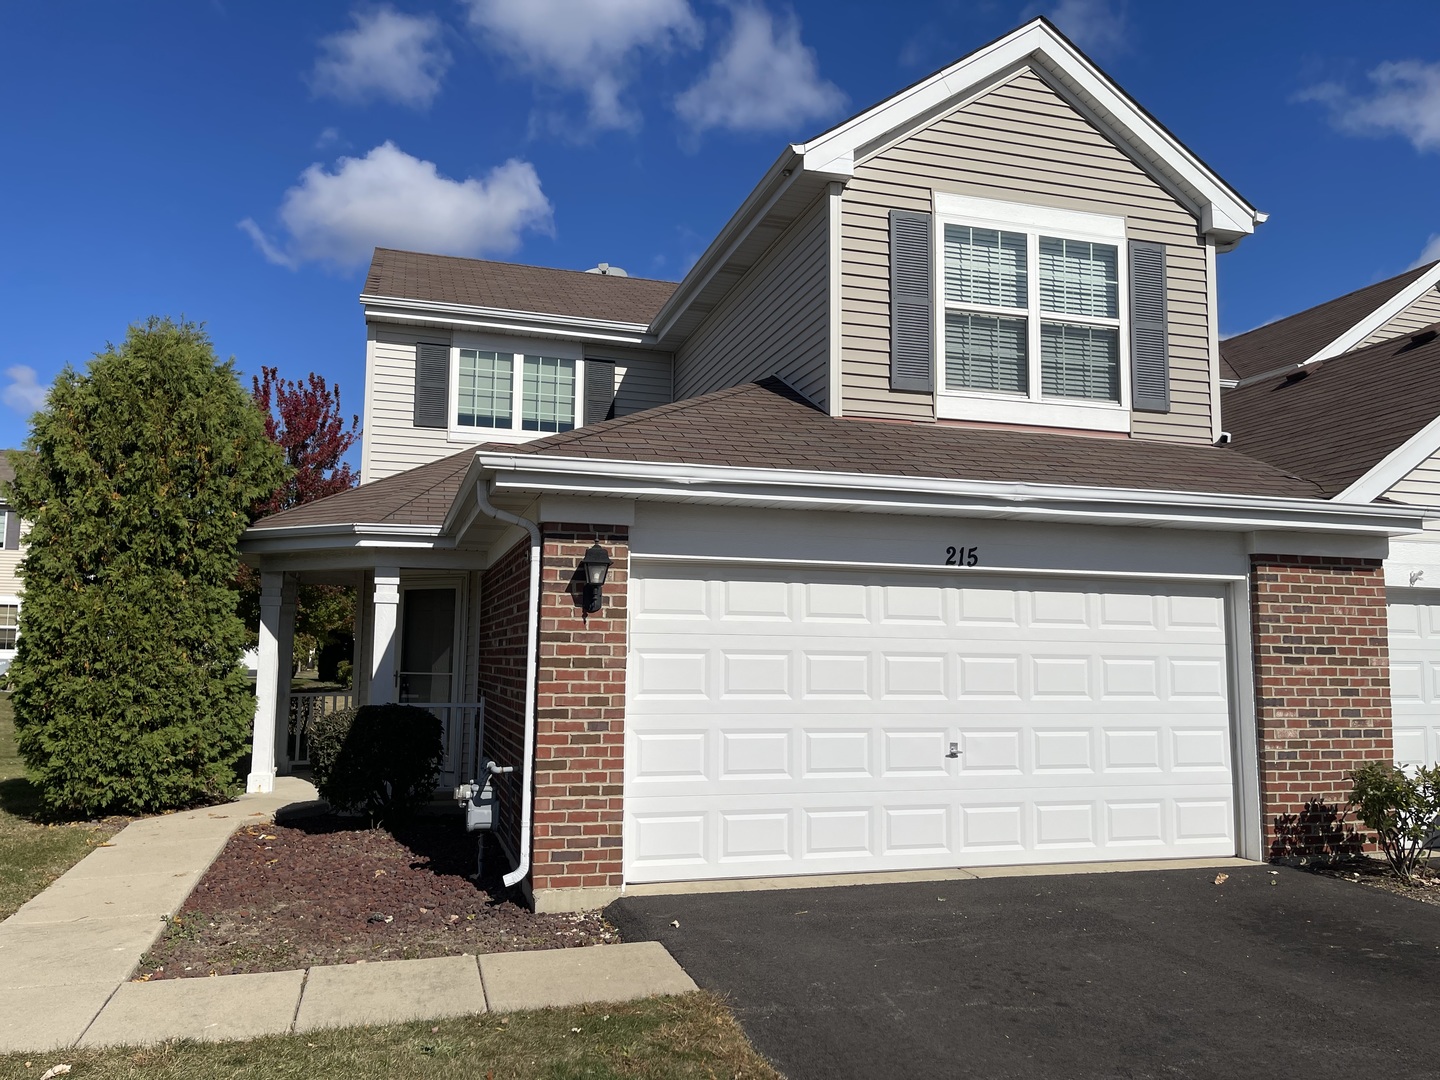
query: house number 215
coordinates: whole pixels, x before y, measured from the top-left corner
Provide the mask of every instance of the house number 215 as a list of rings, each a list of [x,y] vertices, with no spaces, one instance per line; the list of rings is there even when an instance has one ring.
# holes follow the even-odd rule
[[[946,559],[944,565],[951,566],[975,567],[978,563],[978,547],[958,548],[950,545],[946,549]]]

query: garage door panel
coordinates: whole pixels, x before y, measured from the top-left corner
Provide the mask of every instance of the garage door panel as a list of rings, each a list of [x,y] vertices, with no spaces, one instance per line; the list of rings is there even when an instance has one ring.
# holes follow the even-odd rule
[[[637,603],[632,613],[632,688],[627,720],[626,865],[631,881],[1034,862],[1044,860],[1234,853],[1229,706],[1223,601],[1218,587],[1167,593],[1147,584],[1028,583],[998,578],[811,573],[809,582],[784,581],[784,571],[666,566],[661,574],[706,573],[705,585],[651,589],[644,560],[636,560]]]
[[[1435,593],[1421,590],[1394,589],[1390,591],[1388,613],[1394,761],[1401,766],[1433,765],[1440,761],[1440,606],[1434,602]]]

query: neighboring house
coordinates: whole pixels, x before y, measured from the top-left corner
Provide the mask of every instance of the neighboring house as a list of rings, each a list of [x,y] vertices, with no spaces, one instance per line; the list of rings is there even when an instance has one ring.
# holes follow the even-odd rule
[[[0,676],[8,669],[16,654],[19,630],[19,616],[22,600],[22,586],[18,571],[23,552],[21,540],[24,532],[29,530],[10,506],[5,493],[15,474],[9,459],[10,451],[0,451]]]
[[[1229,365],[1230,387],[1224,394],[1225,421],[1237,450],[1319,483],[1323,494],[1339,503],[1393,502],[1440,510],[1440,281],[1440,263],[1433,263],[1225,341],[1221,351]],[[1393,539],[1385,565],[1395,760],[1406,765],[1440,763],[1440,520],[1426,522],[1426,530]]]
[[[1036,20],[807,142],[788,145],[680,284],[379,250],[362,297],[368,329],[364,481],[359,488],[257,522],[242,545],[262,573],[261,659],[251,789],[266,790],[287,761],[288,653],[298,581],[350,582],[360,590],[356,690],[362,700],[426,702],[447,720],[447,782],[470,779],[478,751],[518,770],[502,780],[499,837],[541,909],[601,904],[629,883],[1008,864],[1267,853],[1313,798],[1343,803],[1351,768],[1392,755],[1381,570],[1390,537],[1423,528],[1418,509],[1331,500],[1322,484],[1222,444],[1216,261],[1265,219],[1043,20]],[[588,611],[583,565],[596,545],[612,563],[597,610]]]

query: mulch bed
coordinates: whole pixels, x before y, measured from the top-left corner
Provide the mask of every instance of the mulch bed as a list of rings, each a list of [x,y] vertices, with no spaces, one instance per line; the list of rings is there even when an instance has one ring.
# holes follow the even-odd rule
[[[147,980],[287,970],[319,965],[582,946],[618,942],[619,934],[596,913],[538,915],[505,891],[499,877],[509,865],[492,840],[487,843],[485,876],[478,885],[467,876],[475,871],[476,843],[457,816],[423,819],[392,832],[329,815],[283,825],[252,825],[235,834],[139,967],[136,979]]]
[[[1423,860],[1413,876],[1415,883],[1407,885],[1398,878],[1386,862],[1380,859],[1360,858],[1329,864],[1313,864],[1305,868],[1318,874],[1374,888],[1423,903],[1440,905],[1440,857],[1436,857],[1433,864]]]

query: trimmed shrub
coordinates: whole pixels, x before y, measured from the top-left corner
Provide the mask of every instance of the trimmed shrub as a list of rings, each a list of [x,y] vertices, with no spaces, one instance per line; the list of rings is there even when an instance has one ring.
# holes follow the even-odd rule
[[[1434,834],[1436,817],[1440,814],[1440,767],[1419,767],[1409,773],[1389,763],[1373,762],[1352,774],[1353,787],[1350,799],[1360,820],[1376,832],[1380,846],[1393,870],[1402,881],[1410,883],[1427,840]]]
[[[317,716],[309,727],[309,752],[315,783],[319,794],[336,809],[366,812],[375,820],[393,821],[402,819],[429,801],[435,789],[443,756],[442,723],[432,712],[411,706],[393,704],[363,706]]]

